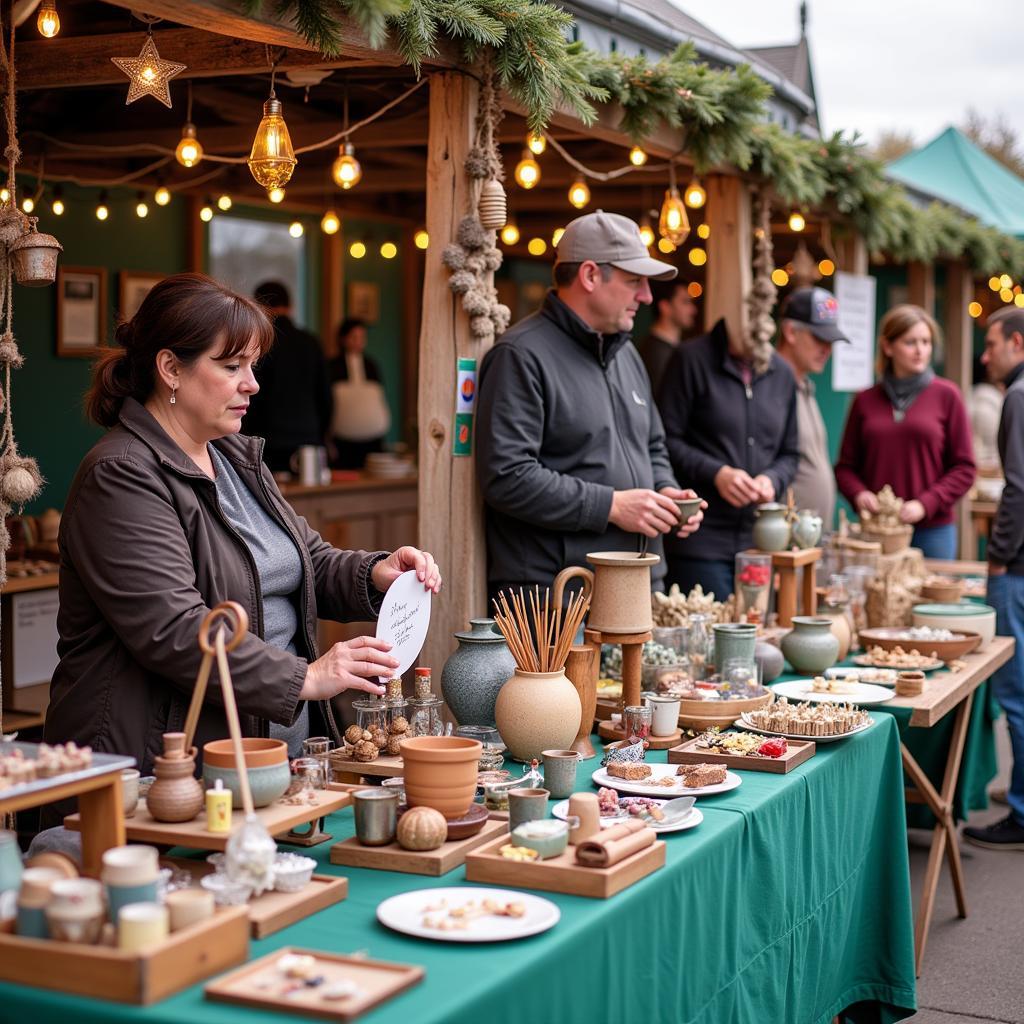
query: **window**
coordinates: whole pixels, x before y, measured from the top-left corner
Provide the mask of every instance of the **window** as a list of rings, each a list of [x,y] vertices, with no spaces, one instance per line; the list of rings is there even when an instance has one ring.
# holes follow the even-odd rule
[[[292,298],[293,318],[300,326],[307,323],[305,286],[307,269],[304,237],[292,238],[287,224],[241,217],[218,215],[209,223],[209,266],[211,276],[244,295],[251,296],[258,285],[269,280],[278,280],[286,286]]]

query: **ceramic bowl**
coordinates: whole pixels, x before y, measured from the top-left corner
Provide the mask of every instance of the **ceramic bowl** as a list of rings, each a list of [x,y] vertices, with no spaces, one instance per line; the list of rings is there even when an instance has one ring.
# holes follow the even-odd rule
[[[511,832],[511,845],[534,849],[542,860],[558,856],[566,850],[569,836],[569,822],[553,819],[541,819],[522,823]]]
[[[981,648],[986,647],[994,639],[996,628],[996,610],[990,606],[969,601],[962,601],[954,604],[922,604],[914,606],[912,614],[914,626],[925,626],[948,629],[955,632],[973,632],[981,635]]]
[[[921,654],[928,655],[934,653],[940,659],[947,662],[972,652],[981,644],[982,638],[979,632],[974,630],[957,629],[955,638],[944,640],[905,638],[906,627],[878,627],[859,631],[859,638],[862,647],[866,649],[877,646],[889,652],[898,646],[907,651],[916,648]]]
[[[242,740],[248,778],[254,804],[258,808],[267,806],[284,794],[291,781],[291,775],[286,744],[280,740],[247,737]],[[242,807],[241,794],[231,740],[216,740],[205,744],[203,750],[203,789],[214,789],[217,778],[221,780],[224,787],[232,792],[233,808]]]
[[[317,862],[312,858],[292,853],[279,853],[275,859],[274,870],[274,887],[275,891],[292,893],[297,892],[304,888],[310,881]]]

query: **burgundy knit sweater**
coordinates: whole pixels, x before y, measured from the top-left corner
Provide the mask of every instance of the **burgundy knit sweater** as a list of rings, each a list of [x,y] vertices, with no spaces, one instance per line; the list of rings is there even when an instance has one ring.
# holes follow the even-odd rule
[[[925,509],[925,519],[917,526],[930,527],[953,522],[953,506],[971,488],[976,474],[968,416],[958,388],[949,381],[938,377],[913,402],[902,422],[895,422],[891,403],[880,384],[858,394],[850,410],[835,471],[838,488],[851,504],[862,490],[876,492],[888,483],[899,498],[920,500]]]

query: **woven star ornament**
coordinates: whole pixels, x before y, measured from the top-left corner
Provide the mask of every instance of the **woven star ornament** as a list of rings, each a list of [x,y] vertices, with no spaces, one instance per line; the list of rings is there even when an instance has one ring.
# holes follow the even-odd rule
[[[129,77],[130,83],[126,104],[130,104],[142,97],[148,95],[152,96],[169,108],[172,106],[169,89],[169,81],[186,69],[187,65],[161,59],[151,34],[146,40],[138,56],[133,58],[111,57],[112,62]]]

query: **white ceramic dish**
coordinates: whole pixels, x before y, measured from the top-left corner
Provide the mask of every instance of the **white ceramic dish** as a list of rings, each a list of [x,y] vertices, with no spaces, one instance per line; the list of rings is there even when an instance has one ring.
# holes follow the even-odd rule
[[[603,767],[592,773],[592,780],[597,785],[614,789],[619,792],[656,798],[671,798],[681,796],[708,796],[733,790],[742,784],[742,778],[734,772],[727,771],[725,781],[720,784],[698,788],[688,788],[684,786],[682,777],[676,775],[678,764],[651,764],[652,774],[650,778],[656,779],[674,776],[677,780],[674,786],[645,785],[639,782],[631,781],[610,776]]]
[[[816,692],[811,689],[812,679],[801,679],[775,684],[770,687],[776,694],[793,701],[849,703],[865,706],[877,705],[893,699],[894,691],[890,688],[878,685],[858,682],[855,687],[851,685],[850,692],[836,693]]]
[[[691,810],[672,823],[664,824],[653,822],[646,823],[658,833],[667,833],[688,830],[697,826],[703,821],[703,815],[697,807],[693,807]],[[631,818],[627,813],[616,817],[610,817],[602,816],[600,820],[602,828],[607,828],[620,823]],[[551,812],[555,817],[564,820],[568,818],[568,799],[554,805]],[[666,801],[658,800],[659,805]]]
[[[913,606],[912,615],[912,623],[915,627],[926,626],[938,629],[946,629],[956,632],[963,630],[979,633],[982,638],[980,648],[986,647],[995,636],[996,626],[996,614],[993,607],[964,600],[954,604],[921,604]]]
[[[377,908],[377,919],[387,927],[407,935],[440,941],[466,943],[507,941],[541,933],[553,927],[560,919],[560,909],[549,900],[524,892],[504,889],[463,886],[453,886],[415,890],[395,896],[380,903]],[[466,930],[445,931],[423,926],[424,918],[437,918],[447,911],[443,909],[427,910],[445,903],[448,910],[465,905],[471,901],[481,902],[488,899],[500,904],[519,903],[525,907],[526,913],[518,918],[487,915],[473,918]]]
[[[742,718],[735,724],[741,728],[767,736],[777,736],[797,740],[811,740],[816,744],[828,743],[839,741],[866,731],[875,725],[875,721],[871,720],[864,725],[841,735],[817,735],[811,736],[803,734],[796,734],[767,730],[748,723]]]

